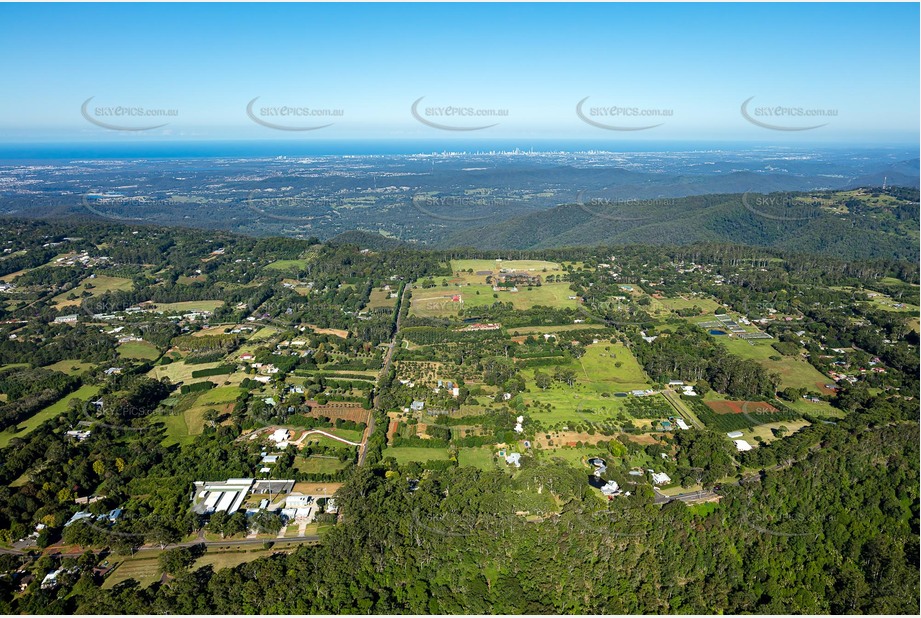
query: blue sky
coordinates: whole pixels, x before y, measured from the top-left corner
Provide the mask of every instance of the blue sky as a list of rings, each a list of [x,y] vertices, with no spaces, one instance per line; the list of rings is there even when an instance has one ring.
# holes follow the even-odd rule
[[[237,139],[506,138],[681,140],[808,140],[812,142],[917,142],[919,129],[919,8],[917,4],[499,4],[455,5],[309,4],[1,5],[0,10],[0,51],[4,96],[0,98],[0,142],[63,140]],[[100,127],[81,116],[81,105],[90,97],[92,118],[130,129],[152,125],[150,119],[106,116],[96,108],[125,106],[178,111],[165,127],[146,131],[119,131]],[[787,113],[760,119],[776,126],[797,128],[826,122],[821,129],[777,132],[746,121],[739,108],[751,96],[750,115],[775,107],[832,110],[836,114],[816,121]],[[336,118],[270,117],[263,108],[281,106],[342,111]],[[507,110],[507,116],[486,119],[434,116],[431,107]],[[289,127],[333,125],[313,131],[280,131],[257,124],[246,115],[247,102],[260,97],[254,109],[259,118]],[[658,110],[659,118],[591,115],[592,109],[616,107]],[[448,131],[420,123],[410,112],[411,104],[422,96],[421,113],[434,123],[461,128],[499,123],[478,131]],[[662,124],[646,131],[613,131],[592,126],[576,116],[576,103],[588,97],[582,113],[620,129]]]

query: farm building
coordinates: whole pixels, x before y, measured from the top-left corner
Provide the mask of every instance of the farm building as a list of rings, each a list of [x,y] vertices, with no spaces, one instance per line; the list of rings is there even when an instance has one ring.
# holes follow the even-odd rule
[[[201,514],[205,514],[222,511],[232,514],[239,509],[252,486],[254,479],[250,478],[237,478],[219,482],[194,482],[195,488],[191,497],[193,504],[192,511]]]
[[[276,429],[273,433],[269,438],[271,440],[277,443],[281,443],[287,441],[290,434],[289,430],[283,428],[279,429]]]
[[[740,439],[736,439],[734,442],[737,450],[741,452],[748,451],[752,450],[753,448],[747,441]]]

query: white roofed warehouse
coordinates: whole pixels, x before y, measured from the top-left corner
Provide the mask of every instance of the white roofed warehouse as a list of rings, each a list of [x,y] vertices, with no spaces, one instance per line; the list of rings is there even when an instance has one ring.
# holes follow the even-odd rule
[[[253,484],[254,478],[237,478],[218,482],[195,482],[195,488],[191,497],[193,504],[192,511],[201,514],[208,514],[220,511],[232,514],[239,510],[243,503]]]

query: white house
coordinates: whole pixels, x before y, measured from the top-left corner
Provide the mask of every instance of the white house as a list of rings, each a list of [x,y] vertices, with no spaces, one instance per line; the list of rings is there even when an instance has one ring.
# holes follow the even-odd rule
[[[612,496],[618,494],[620,490],[618,485],[614,480],[610,480],[603,486],[600,489],[605,496]]]

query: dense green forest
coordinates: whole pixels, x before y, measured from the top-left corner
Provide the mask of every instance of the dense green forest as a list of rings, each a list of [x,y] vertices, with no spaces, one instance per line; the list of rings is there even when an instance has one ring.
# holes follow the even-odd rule
[[[777,193],[758,202],[759,194],[736,194],[710,195],[663,199],[585,201],[575,204],[566,204],[543,212],[531,213],[492,223],[488,226],[460,231],[443,241],[443,245],[503,249],[545,248],[601,244],[637,244],[682,245],[701,242],[731,242],[744,245],[768,246],[794,251],[806,251],[846,259],[892,258],[909,259],[916,254],[919,221],[917,189],[901,190],[892,207],[869,207],[863,200],[832,192],[819,192],[807,194]],[[849,215],[827,207],[823,200],[837,200]],[[877,189],[870,194],[877,198],[882,190]]]
[[[347,516],[321,545],[215,573],[210,569],[179,573],[175,580],[143,590],[128,582],[104,593],[95,592],[52,608],[90,613],[495,613],[911,613],[918,607],[918,425],[895,421],[867,426],[857,417],[853,423],[819,427],[802,438],[801,452],[785,454],[792,463],[728,490],[718,509],[710,514],[678,502],[653,507],[647,494],[608,506],[587,495],[582,477],[564,464],[525,468],[518,478],[460,468],[431,473],[411,493],[403,476],[379,467],[357,471],[340,495]],[[535,486],[550,492],[564,504],[559,514],[537,513],[532,522],[514,514],[529,507],[519,496]]]

